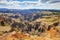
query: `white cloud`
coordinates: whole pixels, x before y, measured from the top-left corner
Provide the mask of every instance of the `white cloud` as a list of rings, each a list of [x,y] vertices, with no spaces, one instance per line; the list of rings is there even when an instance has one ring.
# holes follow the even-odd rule
[[[0,1],[0,4],[4,4],[8,6],[6,6],[0,5],[0,8],[4,8],[15,9],[28,9],[33,7],[37,2],[34,2],[30,1],[32,2],[28,1],[21,2],[17,1],[14,1],[10,2],[12,1],[9,2],[5,0],[6,1]],[[21,6],[21,4],[22,4],[22,5]],[[24,7],[24,5],[25,5],[25,6]]]
[[[23,2],[19,2],[19,1],[12,1],[12,0],[8,2],[7,0],[0,0],[0,4],[5,4],[5,5],[0,5],[0,8],[9,8],[9,9],[32,9],[32,8],[39,8],[39,9],[60,9],[60,3],[54,3],[54,4],[51,4],[49,2],[52,2],[52,0],[47,1],[47,3],[42,3],[41,0],[38,1],[34,1],[34,2],[33,1],[23,1]],[[58,1],[60,1],[58,0]],[[53,1],[54,1],[54,0]],[[55,0],[56,1],[56,0]]]

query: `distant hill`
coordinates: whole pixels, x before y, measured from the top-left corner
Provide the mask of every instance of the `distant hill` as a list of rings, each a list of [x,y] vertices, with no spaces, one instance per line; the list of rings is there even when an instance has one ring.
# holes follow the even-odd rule
[[[31,13],[35,13],[43,11],[47,11],[56,12],[60,12],[60,10],[56,10],[50,9],[28,9],[24,10],[18,9],[10,9],[4,8],[0,8],[0,12],[7,13],[19,13],[24,14]]]

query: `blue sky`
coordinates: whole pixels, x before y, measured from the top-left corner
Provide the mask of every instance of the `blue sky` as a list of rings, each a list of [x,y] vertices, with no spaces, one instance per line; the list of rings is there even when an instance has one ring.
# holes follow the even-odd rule
[[[25,1],[37,1],[37,0],[25,0]],[[24,1],[24,0],[23,0]]]
[[[56,9],[60,10],[60,0],[0,0],[0,8],[4,8],[13,9]]]

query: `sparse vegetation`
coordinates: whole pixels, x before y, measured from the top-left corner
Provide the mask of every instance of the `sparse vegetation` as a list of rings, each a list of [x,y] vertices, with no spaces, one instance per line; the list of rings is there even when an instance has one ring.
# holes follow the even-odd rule
[[[8,36],[5,37],[10,37],[10,35],[13,35],[11,36],[13,39],[16,39],[16,40],[19,39],[19,40],[21,39],[21,40],[24,39],[24,40],[51,40],[52,39],[52,40],[60,40],[60,13],[57,12],[41,12],[42,14],[39,13],[31,13],[32,14],[22,15],[22,14],[5,14],[3,13],[4,15],[2,16],[2,14],[0,15],[0,18],[1,20],[0,20],[0,35],[2,35],[3,36],[3,34],[8,33],[6,35],[8,35]],[[11,34],[14,30],[16,33]],[[59,37],[58,34],[59,34]],[[23,38],[21,39],[21,38]],[[53,33],[52,33],[53,32]],[[9,33],[10,33],[10,34]],[[9,35],[8,35],[9,34]],[[43,39],[42,39],[43,38]]]

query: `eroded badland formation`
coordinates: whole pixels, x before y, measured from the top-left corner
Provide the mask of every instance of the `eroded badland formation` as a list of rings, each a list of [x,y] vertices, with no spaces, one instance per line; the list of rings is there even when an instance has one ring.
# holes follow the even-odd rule
[[[33,13],[24,15],[20,14],[6,13],[0,13],[0,40],[60,40],[60,13],[58,12],[54,12],[42,11],[44,12],[37,13]]]

